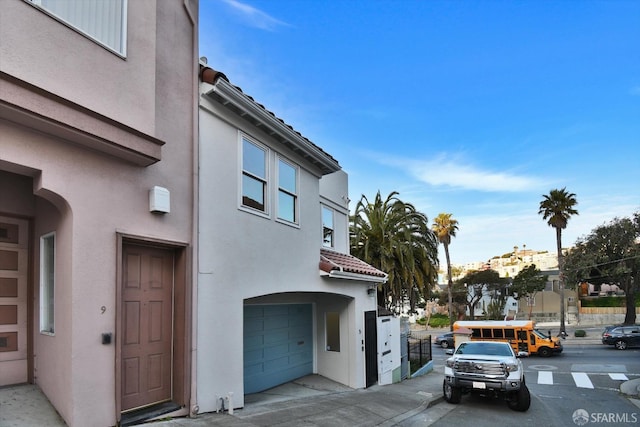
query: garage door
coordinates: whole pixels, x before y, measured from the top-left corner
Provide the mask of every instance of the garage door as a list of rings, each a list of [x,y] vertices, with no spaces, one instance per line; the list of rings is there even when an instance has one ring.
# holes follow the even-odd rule
[[[296,304],[294,305],[245,305],[244,310],[244,388],[245,394],[256,393],[293,380],[313,372],[312,315],[312,309],[310,304]]]

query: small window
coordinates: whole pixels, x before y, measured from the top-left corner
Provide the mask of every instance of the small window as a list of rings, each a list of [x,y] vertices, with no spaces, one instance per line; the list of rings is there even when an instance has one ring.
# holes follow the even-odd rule
[[[515,339],[515,333],[513,329],[505,329],[504,332],[504,337],[508,339]]]
[[[492,336],[491,329],[482,329],[482,338],[493,338]]]
[[[334,247],[334,210],[322,205],[322,218],[323,240],[322,245],[325,247]]]
[[[54,334],[55,330],[54,318],[55,298],[55,234],[51,233],[41,237],[40,242],[40,331],[49,334]]]
[[[127,0],[27,0],[53,17],[111,50],[123,56],[126,56]]]
[[[335,312],[326,312],[326,347],[327,351],[340,352],[340,317],[339,313]]]
[[[493,337],[496,338],[504,338],[503,330],[501,329],[493,329]]]
[[[482,337],[481,333],[481,329],[475,328],[473,328],[472,331],[472,338],[480,338]]]
[[[267,179],[267,150],[243,138],[242,141],[242,206],[248,207],[266,213],[267,211],[266,201]]]
[[[298,207],[297,209],[298,201],[298,169],[282,159],[278,159],[278,218],[289,222],[296,223],[298,222]]]

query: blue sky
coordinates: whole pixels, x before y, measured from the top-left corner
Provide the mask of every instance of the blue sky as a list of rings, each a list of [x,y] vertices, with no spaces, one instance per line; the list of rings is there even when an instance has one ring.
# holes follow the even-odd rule
[[[432,220],[441,212],[452,213],[460,228],[450,248],[453,264],[481,261],[512,251],[514,247],[555,251],[555,233],[538,214],[539,202],[551,189],[564,187],[577,195],[579,215],[572,218],[563,234],[563,246],[570,246],[597,226],[640,210],[640,1],[575,1],[262,0],[200,0],[200,56],[206,56],[210,66],[225,73],[229,80],[337,159],[349,176],[351,208],[364,193],[371,201],[378,191],[385,197],[393,190]]]

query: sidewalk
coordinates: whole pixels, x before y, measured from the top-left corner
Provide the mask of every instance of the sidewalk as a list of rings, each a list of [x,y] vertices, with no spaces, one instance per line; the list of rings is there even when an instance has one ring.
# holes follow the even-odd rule
[[[432,422],[441,417],[434,405],[443,401],[442,390],[442,373],[434,371],[414,379],[410,379],[394,384],[381,386],[377,385],[366,389],[353,390],[316,375],[312,375],[253,396],[248,396],[245,408],[235,410],[232,415],[225,413],[211,413],[199,415],[195,418],[182,418],[145,424],[155,427],[193,427],[216,426],[246,427],[259,426],[392,426],[400,423],[427,411]]]

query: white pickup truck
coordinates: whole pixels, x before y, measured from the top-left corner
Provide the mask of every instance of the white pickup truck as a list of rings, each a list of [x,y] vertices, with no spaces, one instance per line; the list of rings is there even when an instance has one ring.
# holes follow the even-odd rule
[[[462,343],[455,349],[446,352],[453,355],[446,361],[443,388],[445,400],[450,403],[459,403],[463,394],[472,392],[495,397],[501,396],[505,398],[510,408],[517,411],[527,411],[530,406],[530,394],[526,385],[522,363],[517,357],[528,354],[524,353],[515,354],[510,344],[505,342],[472,341]]]

